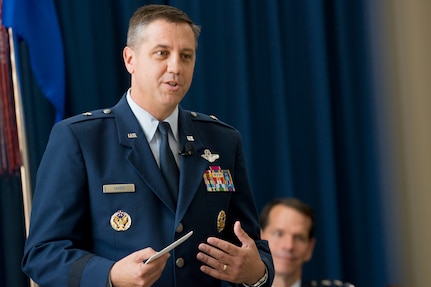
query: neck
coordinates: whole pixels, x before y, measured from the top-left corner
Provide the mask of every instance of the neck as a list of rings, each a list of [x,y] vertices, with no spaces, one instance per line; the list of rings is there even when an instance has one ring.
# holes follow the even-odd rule
[[[148,112],[149,113],[155,118],[160,121],[163,121],[172,114],[177,107],[178,105],[177,103],[169,104],[161,104],[152,102],[147,100],[144,97],[138,98],[135,93],[134,95],[130,89],[130,96],[135,103],[141,108]]]

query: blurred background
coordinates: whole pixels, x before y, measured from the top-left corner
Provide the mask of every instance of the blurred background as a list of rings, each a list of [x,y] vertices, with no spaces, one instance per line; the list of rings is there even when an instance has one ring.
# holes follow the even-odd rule
[[[36,171],[57,115],[63,118],[87,111],[113,106],[129,87],[129,78],[122,61],[122,50],[125,44],[128,20],[138,7],[150,3],[169,4],[184,10],[202,29],[192,87],[181,105],[187,109],[212,114],[239,129],[243,136],[250,179],[258,211],[272,198],[294,196],[311,205],[315,210],[317,243],[313,258],[305,267],[305,279],[340,279],[362,287],[407,286],[431,286],[431,246],[430,204],[431,200],[431,52],[431,2],[427,0],[300,1],[290,0],[175,0],[167,1],[123,0],[100,1],[90,0],[59,1],[43,0],[20,18],[35,24],[39,10],[52,5],[55,16],[42,18],[50,28],[36,30],[29,36],[18,28],[15,43],[28,154],[27,173],[31,192],[34,188]],[[0,286],[28,286],[28,280],[21,271],[20,264],[26,235],[20,166],[13,166],[3,140],[1,149],[2,167],[0,178],[0,204],[3,226],[0,230]],[[54,105],[46,96],[52,92],[39,77],[34,65],[34,57],[49,67],[48,79],[57,84]],[[2,128],[11,118],[7,103],[2,100]],[[59,46],[48,37],[53,27],[58,29],[63,43]],[[33,53],[31,41],[42,47],[42,54]],[[2,42],[2,64],[7,44]],[[27,0],[16,0],[23,3],[19,8],[24,10]],[[8,92],[3,81],[2,94]]]

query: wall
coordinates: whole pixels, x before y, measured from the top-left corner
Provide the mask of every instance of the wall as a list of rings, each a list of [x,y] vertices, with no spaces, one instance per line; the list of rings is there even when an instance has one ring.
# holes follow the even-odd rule
[[[410,287],[431,286],[431,222],[431,72],[431,15],[431,2],[427,0],[419,1],[388,1],[382,1],[374,15],[374,25],[369,28],[379,30],[374,32],[376,63],[376,80],[381,86],[379,95],[376,99],[379,105],[381,149],[381,153],[385,163],[382,167],[386,174],[385,187],[385,198],[388,203],[386,213],[388,221],[388,246],[393,265],[394,278]]]

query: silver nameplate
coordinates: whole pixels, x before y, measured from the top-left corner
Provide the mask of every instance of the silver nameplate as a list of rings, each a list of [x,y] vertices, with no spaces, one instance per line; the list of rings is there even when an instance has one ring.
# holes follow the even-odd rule
[[[106,184],[108,185],[103,185],[103,193],[120,193],[135,192],[135,185],[133,184]]]

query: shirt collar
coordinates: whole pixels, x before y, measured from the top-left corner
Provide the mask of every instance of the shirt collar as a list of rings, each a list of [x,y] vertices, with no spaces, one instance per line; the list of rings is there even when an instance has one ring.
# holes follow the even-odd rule
[[[159,121],[147,111],[138,105],[132,98],[130,94],[130,89],[128,89],[126,97],[127,101],[133,113],[136,117],[140,125],[143,130],[145,135],[148,142],[151,142],[153,138],[156,133]],[[176,142],[178,143],[179,134],[178,133],[178,117],[179,111],[177,106],[171,115],[167,117],[164,121],[169,122],[170,126]]]
[[[301,279],[299,279],[290,287],[301,287]]]
[[[294,284],[289,287],[301,287],[301,279],[298,279]],[[272,287],[277,287],[273,285],[272,285]]]

